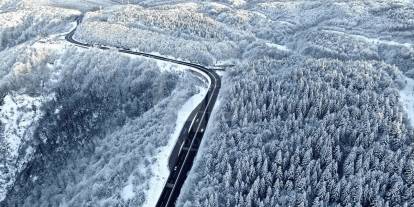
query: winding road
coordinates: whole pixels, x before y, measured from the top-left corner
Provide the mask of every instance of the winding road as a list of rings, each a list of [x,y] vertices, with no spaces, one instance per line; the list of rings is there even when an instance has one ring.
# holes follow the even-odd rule
[[[202,140],[206,128],[212,111],[216,102],[221,86],[221,80],[217,73],[213,70],[208,69],[204,66],[159,56],[146,53],[132,51],[128,49],[118,49],[118,52],[140,56],[186,66],[196,74],[204,79],[210,84],[206,95],[200,104],[195,108],[187,119],[181,131],[177,142],[170,156],[169,162],[170,174],[157,203],[155,207],[174,206],[183,185],[192,166]],[[78,46],[86,48],[95,47],[92,45],[79,42],[73,39],[73,36],[77,28],[77,27],[64,37],[66,40]],[[77,19],[77,26],[82,22],[82,16]],[[103,46],[98,46],[98,48],[105,50],[110,48]]]

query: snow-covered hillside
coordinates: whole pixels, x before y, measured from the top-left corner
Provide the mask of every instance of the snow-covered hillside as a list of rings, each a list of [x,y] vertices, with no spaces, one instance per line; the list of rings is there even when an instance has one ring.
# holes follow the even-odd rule
[[[0,9],[4,9],[27,8],[36,8],[44,6],[60,7],[62,8],[75,9],[81,11],[95,10],[106,7],[110,6],[125,3],[129,3],[125,0],[125,1],[119,0],[121,1],[105,0],[2,0],[0,3]]]
[[[131,56],[119,55],[111,51],[105,52],[95,49],[90,51],[76,48],[67,43],[62,36],[72,28],[76,16],[81,15],[78,11],[45,6],[28,1],[15,3],[17,10],[1,13],[4,23],[0,27],[0,33],[3,38],[0,54],[3,58],[0,64],[0,136],[1,147],[0,186],[0,200],[5,199],[1,205],[35,206],[54,205],[82,206],[92,202],[96,205],[142,205],[144,201],[150,204],[155,200],[159,189],[149,188],[155,185],[162,186],[168,174],[167,157],[177,138],[177,132],[188,113],[202,96],[194,85],[198,85],[203,92],[204,84],[181,67]],[[67,173],[84,178],[84,166],[88,166],[89,176],[81,181],[67,180]],[[52,190],[61,187],[61,180],[69,182],[65,196],[61,197],[62,191]],[[103,186],[112,186],[110,194],[101,194],[108,190]],[[37,193],[42,193],[42,197],[31,200]],[[113,180],[111,176],[118,176],[119,180]],[[85,188],[84,184],[91,184],[89,188]],[[91,148],[97,153],[90,154]],[[155,169],[164,170],[161,174]],[[48,180],[51,176],[57,180]],[[123,175],[119,174],[120,170],[124,171]],[[183,104],[186,108],[180,109]],[[73,194],[73,190],[79,193]]]
[[[32,159],[23,159],[31,164],[21,170],[10,171],[3,168],[5,172],[11,172],[11,177],[3,187],[9,190],[5,201],[7,205],[32,206],[47,206],[52,198],[54,204],[76,206],[91,204],[114,205],[140,205],[152,195],[144,193],[149,190],[150,180],[160,174],[152,172],[152,166],[162,165],[161,169],[165,170],[163,165],[165,157],[160,157],[159,153],[168,154],[171,149],[169,143],[174,143],[172,136],[179,109],[191,96],[198,92],[192,85],[202,85],[199,80],[173,65],[166,65],[140,58],[116,54],[111,51],[102,52],[96,49],[89,50],[79,49],[57,38],[54,43],[37,43],[25,49],[34,50],[34,58],[23,59],[14,70],[9,70],[0,88],[8,93],[20,92],[22,97],[28,97],[25,93],[36,94],[54,94],[50,99],[28,99],[18,107],[13,105],[8,94],[4,97],[2,112],[6,118],[2,118],[5,124],[3,133],[6,141],[26,139],[19,144],[31,150]],[[24,133],[12,128],[23,129],[29,124],[34,127],[25,129],[33,133]],[[61,181],[66,182],[65,191],[56,191],[52,189],[61,188]],[[20,152],[18,158],[10,156],[6,159],[19,160],[25,155]],[[156,179],[162,186],[166,176]],[[43,49],[42,44],[49,45],[49,49],[40,53]],[[80,179],[65,177],[68,173]],[[43,197],[34,199],[37,193],[41,193]],[[29,177],[25,177],[29,168],[32,172]],[[110,193],[103,193],[110,190],[103,186],[112,186]],[[33,124],[27,122],[26,117],[30,117]],[[21,114],[10,115],[22,110]],[[13,144],[8,151],[15,149]],[[28,103],[30,109],[24,109]],[[116,175],[117,180],[110,179]],[[9,131],[17,131],[14,135]],[[49,180],[53,176],[57,180]],[[14,184],[12,179],[17,179]]]
[[[19,95],[15,96],[11,95],[7,95],[3,100],[3,104],[1,107],[0,121],[4,126],[4,138],[5,144],[9,146],[9,153],[13,156],[17,156],[20,145],[22,142],[21,138],[23,140],[26,133],[29,137],[34,135],[29,131],[33,131],[33,123],[36,123],[42,115],[40,108],[43,101],[37,97],[30,97],[26,95]]]
[[[123,47],[203,64],[209,67],[223,63],[231,63],[223,74],[221,94],[194,165],[182,190],[176,206],[414,206],[414,133],[412,124],[414,61],[414,4],[412,0],[309,1],[223,0],[216,1],[158,0],[105,1],[40,0],[0,0],[0,109],[0,158],[0,196],[5,206],[154,206],[167,176],[167,158],[183,120],[204,91],[203,83],[182,68],[141,58],[117,54],[114,50],[102,51],[95,48],[87,50],[68,45],[60,35],[74,26],[75,18],[83,13],[84,19],[73,37],[77,40],[91,44]],[[24,159],[29,149],[33,149],[33,159]],[[10,163],[28,163],[20,169]]]
[[[70,27],[69,23],[74,21],[75,16],[81,15],[79,11],[50,7],[42,7],[30,8],[25,8],[10,12],[0,13],[0,51],[4,50],[5,48],[14,46],[39,37],[45,37],[52,34],[61,33],[68,30]]]
[[[230,83],[223,88],[222,101],[215,121],[207,132],[203,150],[191,172],[181,193],[177,206],[365,206],[410,206],[414,204],[413,187],[414,170],[413,131],[410,123],[412,104],[412,81],[405,82],[403,73],[412,77],[414,64],[413,35],[413,1],[368,1],[261,1],[257,3],[251,2],[242,7],[251,19],[241,23],[256,35],[257,40],[247,46],[240,64],[230,71],[222,82]],[[270,48],[263,46],[260,41],[264,41],[267,46],[278,45]]]
[[[75,38],[84,42],[97,43],[115,46],[122,46],[132,48],[151,53],[156,52],[167,56],[171,56],[204,64],[214,64],[218,61],[239,57],[240,53],[239,41],[243,40],[245,41],[253,38],[252,34],[242,28],[232,27],[214,19],[207,14],[211,11],[212,13],[216,8],[216,4],[208,4],[183,3],[175,5],[164,5],[155,7],[145,8],[138,6],[123,6],[105,9],[87,14],[82,25],[76,33]],[[107,33],[108,30],[119,31],[114,33]]]
[[[2,106],[0,106],[0,129],[2,130],[0,133],[1,138],[0,141],[1,149],[0,160],[2,160],[0,167],[0,200],[4,200],[8,188],[14,184],[16,173],[22,170],[33,155],[34,149],[30,146],[26,146],[27,142],[32,139],[39,120],[43,114],[40,108],[43,103],[47,101],[47,98],[43,97],[31,97],[25,94],[21,95],[17,94],[9,94],[4,97]]]

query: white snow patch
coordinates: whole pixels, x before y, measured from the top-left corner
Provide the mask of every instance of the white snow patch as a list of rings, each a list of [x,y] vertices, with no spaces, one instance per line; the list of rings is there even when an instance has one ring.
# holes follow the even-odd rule
[[[229,0],[229,4],[230,3],[234,6],[243,6],[247,3],[246,2],[245,0]]]
[[[223,77],[224,76],[226,72],[224,71],[216,71],[217,74],[221,77]]]
[[[4,138],[6,142],[9,146],[9,151],[13,157],[18,155],[18,150],[26,132],[32,126],[34,122],[38,121],[42,115],[41,111],[39,109],[42,103],[42,98],[38,97],[31,97],[27,95],[17,95],[13,97],[13,96],[9,94],[4,97],[4,104],[0,108],[0,120],[4,125]]]
[[[156,61],[158,68],[162,71],[173,71],[171,70],[180,71],[184,71],[187,67],[188,69],[188,67],[176,64],[170,63],[165,61],[157,60],[153,60]]]
[[[145,193],[146,199],[142,207],[151,207],[155,206],[166,182],[169,175],[169,171],[168,164],[170,154],[178,138],[182,128],[184,125],[188,116],[190,115],[192,111],[202,100],[205,96],[207,92],[207,88],[199,87],[200,91],[199,93],[191,97],[181,108],[178,112],[178,115],[174,131],[166,146],[162,147],[156,157],[156,161],[151,168],[153,173],[153,175],[149,182],[149,189]]]
[[[58,42],[52,41],[54,40],[50,38],[47,38],[43,39],[33,43],[31,46],[33,48],[39,51],[43,51],[46,55],[47,53],[47,51],[53,50],[57,52],[59,53],[57,54],[62,54],[64,53],[64,49],[65,43]],[[57,36],[58,34],[54,35],[52,36]]]
[[[290,51],[290,49],[283,45],[275,44],[276,43],[271,43],[267,42],[266,44],[265,42],[266,46],[273,48],[275,48],[279,50],[286,51]]]
[[[361,35],[354,34],[350,34],[345,32],[330,30],[324,30],[322,31],[344,35],[354,38],[358,40],[364,41],[369,43],[377,45],[381,44],[394,46],[411,47],[414,45],[407,43],[398,42],[390,40],[385,40],[378,38],[373,38]]]
[[[400,91],[400,95],[402,103],[410,121],[412,126],[414,127],[414,79],[413,79],[406,77],[406,86]]]
[[[16,27],[22,24],[23,22],[24,16],[25,18],[26,12],[24,11],[18,11],[14,12],[9,12],[0,14],[0,28],[4,29],[5,28],[11,28]]]
[[[127,200],[134,198],[135,194],[134,190],[133,192],[134,186],[132,180],[133,182],[133,175],[131,175],[128,179],[127,185],[125,186],[121,192],[121,194],[120,194],[122,199],[126,201]]]

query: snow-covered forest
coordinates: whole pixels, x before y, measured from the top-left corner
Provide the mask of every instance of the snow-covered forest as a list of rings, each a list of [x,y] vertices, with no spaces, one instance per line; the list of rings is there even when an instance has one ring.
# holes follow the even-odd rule
[[[229,71],[223,82],[229,83],[222,95],[222,102],[204,143],[204,148],[181,194],[178,206],[414,206],[414,170],[413,131],[402,104],[399,92],[405,85],[404,73],[409,75],[414,66],[413,27],[413,4],[408,2],[387,1],[315,2],[290,2],[260,3],[256,5],[257,11],[275,21],[274,27],[279,29],[269,34],[256,34],[277,44],[273,51],[262,46],[245,52],[241,64]]]
[[[0,171],[0,206],[95,206],[106,205],[141,206],[146,200],[155,176],[159,176],[160,172],[154,172],[153,167],[162,159],[160,155],[172,149],[170,138],[173,139],[181,106],[193,107],[198,102],[188,104],[187,100],[199,92],[206,85],[191,73],[185,72],[185,68],[161,63],[147,59],[117,54],[112,51],[102,51],[98,49],[87,50],[70,45],[62,36],[73,28],[75,19],[79,12],[61,8],[45,7],[25,8],[0,14],[8,24],[3,24],[0,30],[3,38],[1,51],[0,76]],[[168,170],[166,165],[166,164],[159,169]],[[56,11],[51,13],[45,11]]]
[[[69,10],[51,7],[52,8],[42,7],[36,10],[25,8],[20,10],[0,13],[0,50],[4,50],[5,48],[14,46],[25,42],[35,37],[45,37],[62,31],[69,29],[71,25],[67,23],[72,20],[74,16],[79,15],[79,12],[73,10]]]
[[[216,116],[216,122],[204,144],[206,149],[200,157],[191,179],[187,181],[187,189],[182,196],[182,206],[324,206],[330,204],[345,206],[369,205],[376,206],[413,204],[412,186],[414,165],[412,144],[413,133],[404,116],[402,107],[398,103],[398,87],[395,81],[400,72],[394,67],[376,62],[360,62],[319,59],[286,58],[278,60],[263,59],[258,61],[252,60],[243,66],[250,71],[236,71],[228,79],[235,83],[224,93],[229,98],[220,108],[221,113]]]
[[[131,60],[125,57],[95,51],[86,53],[78,49],[63,54],[58,64],[55,69],[60,72],[55,83],[46,87],[53,96],[50,101],[45,102],[42,108],[44,114],[37,124],[32,140],[24,144],[36,149],[28,166],[17,179],[14,190],[8,193],[8,205],[29,206],[39,206],[64,204],[74,206],[96,205],[101,202],[111,206],[117,204],[140,205],[144,200],[144,190],[148,188],[148,182],[152,174],[150,167],[159,148],[167,144],[169,135],[173,132],[178,109],[195,91],[188,85],[197,84],[194,78],[189,77],[181,72],[160,72],[155,63],[139,60]],[[123,187],[129,182],[135,182],[130,192],[131,196],[123,200]]]
[[[195,162],[177,202],[177,206],[258,206],[414,206],[414,46],[414,2],[410,0],[371,0],[349,1],[336,0],[296,1],[236,0],[202,1],[139,0],[123,1],[88,1],[84,4],[67,0],[35,1],[29,0],[6,0],[0,2],[0,206],[146,206],[160,196],[152,190],[154,177],[160,171],[157,166],[162,149],[170,145],[183,105],[205,85],[190,73],[179,68],[150,60],[118,54],[115,50],[84,49],[71,46],[61,36],[75,26],[75,18],[83,12],[84,18],[74,36],[77,40],[94,45],[108,45],[171,57],[210,66],[230,63],[236,65],[223,72],[221,92]]]

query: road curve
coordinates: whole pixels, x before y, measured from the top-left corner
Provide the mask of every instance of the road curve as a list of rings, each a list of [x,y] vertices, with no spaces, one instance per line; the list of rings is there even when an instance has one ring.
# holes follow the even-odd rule
[[[155,207],[167,207],[174,206],[182,187],[193,164],[194,160],[199,148],[212,111],[218,96],[221,85],[221,80],[217,73],[213,70],[208,69],[204,66],[155,55],[145,53],[132,51],[128,49],[118,49],[118,52],[130,54],[159,60],[177,64],[187,66],[195,73],[201,77],[206,79],[210,84],[206,95],[197,107],[195,108],[187,119],[181,131],[177,142],[170,156],[169,164],[170,174],[157,203]],[[66,40],[78,46],[86,48],[95,47],[92,45],[79,42],[73,39],[73,36],[77,28],[77,27],[65,36]],[[77,19],[77,26],[82,22],[82,16]],[[110,48],[103,46],[98,46],[98,48],[105,50]]]

